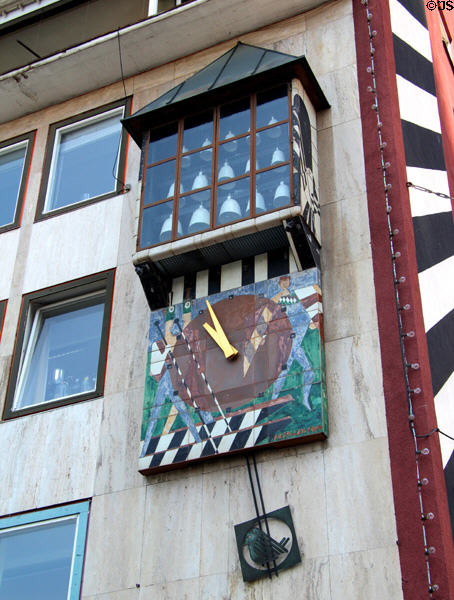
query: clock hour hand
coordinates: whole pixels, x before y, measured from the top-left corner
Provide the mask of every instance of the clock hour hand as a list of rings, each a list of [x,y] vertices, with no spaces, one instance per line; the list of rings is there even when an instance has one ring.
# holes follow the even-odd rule
[[[207,323],[203,323],[203,327],[214,340],[218,345],[224,353],[225,357],[229,359],[233,359],[238,355],[238,351],[231,345],[208,300],[206,300],[206,304],[210,313],[214,328]]]

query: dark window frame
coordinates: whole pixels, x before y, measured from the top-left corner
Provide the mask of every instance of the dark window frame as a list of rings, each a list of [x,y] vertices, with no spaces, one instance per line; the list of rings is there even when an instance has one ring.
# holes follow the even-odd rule
[[[27,145],[24,159],[24,163],[22,173],[16,204],[14,219],[11,223],[0,225],[0,234],[7,231],[20,227],[21,216],[30,170],[31,161],[35,138],[36,130],[32,131],[0,142],[0,151],[4,150],[4,149],[22,142],[26,142]]]
[[[141,175],[142,183],[140,202],[140,210],[136,251],[139,251],[160,246],[227,227],[265,215],[282,210],[295,205],[293,173],[292,140],[293,123],[292,114],[291,81],[278,81],[270,85],[258,87],[252,91],[228,97],[223,101],[196,111],[189,111],[178,118],[164,121],[144,135],[142,155]],[[246,98],[250,99],[250,134],[252,149],[250,160],[250,214],[237,220],[222,224],[216,224],[217,205],[218,171],[217,167],[219,149],[227,140],[219,140],[220,109],[229,104],[233,104]],[[202,148],[192,149],[184,153],[182,151],[183,146],[184,120],[210,111],[213,113],[213,141],[210,146],[202,147],[213,152],[211,182],[206,188],[200,188],[196,192],[210,190],[210,227],[201,231],[184,235],[177,235],[179,207],[180,198],[191,195],[192,191],[179,192],[180,186],[181,161],[183,157],[198,153]],[[256,213],[255,196],[256,176],[278,167],[287,165],[289,169],[290,200],[289,204]],[[288,124],[289,148],[289,159],[278,165],[256,169],[255,135],[280,126]],[[172,211],[173,217],[171,239],[149,245],[141,245],[143,215],[144,209],[168,202],[174,203]],[[288,107],[288,118],[274,123],[270,126],[257,127],[256,113],[257,105],[257,95],[266,92],[285,86],[287,87]],[[173,160],[176,162],[176,173],[174,185],[175,195],[171,198],[165,198],[144,204],[147,175],[147,169]],[[148,153],[150,142],[151,132],[169,126],[174,123],[177,125],[177,151],[175,155],[155,162],[148,162]],[[244,139],[247,133],[243,133],[228,139],[228,142]],[[244,175],[233,177],[232,182],[243,179]]]
[[[130,114],[132,103],[132,98],[128,97],[84,112],[57,122],[50,125],[40,188],[35,218],[35,222],[51,218],[55,216],[81,208],[118,195],[126,191],[126,185],[124,181],[127,155],[128,135],[122,126],[121,131],[120,143],[118,157],[118,165],[115,189],[100,195],[55,209],[45,211],[45,205],[48,189],[51,182],[50,177],[50,171],[56,145],[57,134],[59,130],[70,125],[80,123],[93,117],[96,117],[120,107],[124,107],[123,119]]]
[[[18,327],[3,416],[3,421],[14,418],[92,399],[103,395],[105,374],[113,297],[115,270],[111,270],[47,288],[24,295]],[[87,392],[14,410],[14,401],[22,370],[23,361],[31,339],[30,331],[39,310],[43,311],[48,305],[50,311],[60,310],[49,306],[55,303],[69,300],[68,309],[74,308],[79,303],[84,306],[91,301],[86,295],[104,290],[104,313],[102,323],[96,385],[95,389]]]

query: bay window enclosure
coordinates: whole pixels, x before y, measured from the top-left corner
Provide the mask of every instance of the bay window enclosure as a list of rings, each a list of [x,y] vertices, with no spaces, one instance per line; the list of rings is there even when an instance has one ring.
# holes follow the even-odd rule
[[[18,339],[19,343],[15,353],[5,412],[5,418],[21,415],[98,396],[102,393],[113,280],[113,273],[108,272],[69,284],[25,296]]]
[[[233,101],[151,130],[146,144],[139,247],[144,248],[167,242],[283,208],[292,204],[290,99],[289,86],[285,84]]]
[[[0,519],[0,600],[24,599],[43,600],[79,600],[89,506],[89,502],[80,502],[73,504],[6,517]]]
[[[38,220],[65,210],[106,198],[121,192],[124,188],[123,177],[126,143],[126,137],[122,132],[121,120],[128,109],[129,102],[122,100],[103,109],[86,113],[51,126],[49,146],[46,157],[45,167],[38,208]]]
[[[19,223],[22,204],[25,191],[28,171],[31,155],[32,145],[35,133],[31,133],[0,143],[0,232],[17,227]]]

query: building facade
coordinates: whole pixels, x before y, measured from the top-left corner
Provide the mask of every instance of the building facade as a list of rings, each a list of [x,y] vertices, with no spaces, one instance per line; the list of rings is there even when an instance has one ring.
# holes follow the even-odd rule
[[[453,113],[452,19],[449,2],[359,0],[255,2],[215,0],[125,2],[45,0],[27,3],[0,1],[0,401],[2,408],[0,431],[0,600],[55,598],[106,600],[273,598],[293,594],[306,600],[454,598],[454,552],[450,513],[454,515],[452,373],[454,336],[452,279]]]

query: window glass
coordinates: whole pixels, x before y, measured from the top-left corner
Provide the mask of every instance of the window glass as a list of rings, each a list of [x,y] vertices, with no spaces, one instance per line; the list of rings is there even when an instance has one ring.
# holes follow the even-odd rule
[[[212,112],[208,113],[209,114],[198,115],[194,117],[185,119],[184,126],[183,147],[182,151],[186,152],[211,145],[213,141],[213,123]]]
[[[220,112],[219,135],[219,140],[222,141],[232,138],[250,131],[250,99],[247,98],[221,107]]]
[[[120,121],[123,115],[124,108],[122,107],[101,116],[94,117],[81,123],[69,125],[60,129],[57,133],[50,171],[48,191],[45,204],[45,212],[50,211],[87,200],[116,190],[117,184],[118,158],[122,129]]]
[[[21,408],[96,390],[96,382],[104,307],[104,301],[93,305],[80,308],[72,308],[58,314],[47,313],[41,309],[35,316],[22,374],[19,385],[19,393],[15,407]]]
[[[0,600],[78,600],[80,595],[81,580],[89,507],[89,501],[77,503],[0,518]]]
[[[171,239],[172,229],[173,205],[173,201],[169,201],[152,206],[144,209],[142,215],[142,224],[141,237],[143,245],[152,245],[161,242],[167,241]],[[179,222],[179,230],[181,233],[181,226]]]
[[[287,86],[280,86],[280,87],[265,91],[257,94],[257,104],[256,127],[259,128],[272,125],[277,122],[285,120],[288,118],[288,101]]]
[[[148,184],[144,201],[145,205],[167,198],[173,197],[175,193],[175,160],[171,160],[148,168],[146,176]]]
[[[35,600],[61,600],[67,598],[68,590],[70,581],[74,542],[77,521],[77,517],[73,517],[48,523],[29,525],[0,531],[0,573],[0,600],[24,599],[29,598]]]
[[[271,210],[286,206],[290,203],[290,177],[289,166],[284,166],[266,171],[257,174],[256,178],[257,196],[260,192],[267,210]],[[259,205],[258,198],[257,205]]]
[[[14,222],[24,168],[25,159],[27,147],[27,141],[13,146],[0,151],[0,227]]]
[[[159,129],[151,133],[148,154],[148,164],[155,163],[167,159],[176,155],[177,149],[177,125],[176,123],[164,128]]]
[[[281,162],[287,162],[289,159],[289,149],[288,124],[268,128],[256,134],[256,150],[257,170],[276,165]]]

